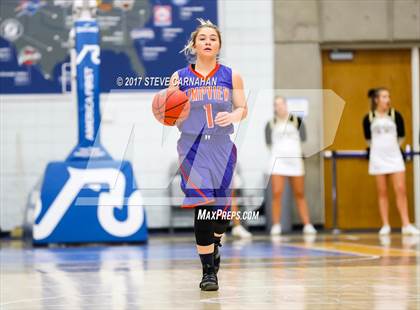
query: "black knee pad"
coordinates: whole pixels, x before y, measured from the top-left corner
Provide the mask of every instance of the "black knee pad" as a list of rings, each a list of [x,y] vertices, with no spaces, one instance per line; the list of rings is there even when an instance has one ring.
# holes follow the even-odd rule
[[[218,234],[222,234],[225,233],[229,225],[230,221],[230,220],[221,219],[217,219],[214,223],[214,233]]]
[[[213,244],[213,237],[214,233],[213,220],[207,219],[198,219],[199,210],[207,210],[205,211],[210,212],[214,209],[210,206],[200,206],[195,208],[194,223],[194,228],[196,240],[197,245],[204,246],[205,246]]]

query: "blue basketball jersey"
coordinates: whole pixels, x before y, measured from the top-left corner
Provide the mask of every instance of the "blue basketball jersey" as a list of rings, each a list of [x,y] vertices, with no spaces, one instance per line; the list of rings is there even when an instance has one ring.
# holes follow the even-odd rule
[[[218,63],[215,68],[205,77],[194,70],[194,66],[190,65],[182,69],[178,70],[179,82],[179,89],[185,92],[190,101],[190,112],[188,118],[181,123],[178,128],[182,133],[194,134],[198,135],[198,133],[216,135],[228,135],[233,133],[234,129],[232,124],[226,127],[222,127],[215,124],[214,120],[218,112],[226,111],[227,112],[232,112],[232,69]]]

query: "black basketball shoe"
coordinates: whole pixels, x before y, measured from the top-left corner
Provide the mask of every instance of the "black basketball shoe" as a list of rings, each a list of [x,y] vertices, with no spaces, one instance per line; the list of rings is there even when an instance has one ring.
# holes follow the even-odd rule
[[[202,291],[216,291],[219,289],[217,275],[216,275],[214,267],[210,265],[204,265],[203,268],[203,276],[199,286],[200,287]]]

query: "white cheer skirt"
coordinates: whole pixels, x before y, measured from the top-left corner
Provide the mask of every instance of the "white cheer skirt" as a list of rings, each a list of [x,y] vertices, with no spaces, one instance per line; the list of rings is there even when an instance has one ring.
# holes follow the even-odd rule
[[[381,152],[371,152],[369,162],[369,175],[375,175],[390,174],[405,171],[405,166],[402,155],[398,149],[397,151],[387,153]]]
[[[295,157],[277,156],[271,155],[268,165],[267,169],[267,173],[271,175],[294,176],[302,176],[305,174],[303,161],[301,157]]]

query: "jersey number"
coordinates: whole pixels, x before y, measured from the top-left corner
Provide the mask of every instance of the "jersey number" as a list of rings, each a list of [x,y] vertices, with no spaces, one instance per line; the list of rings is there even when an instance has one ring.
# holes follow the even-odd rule
[[[208,128],[213,128],[214,126],[214,124],[212,112],[212,104],[205,104],[203,107],[205,111],[206,115],[207,125]]]

